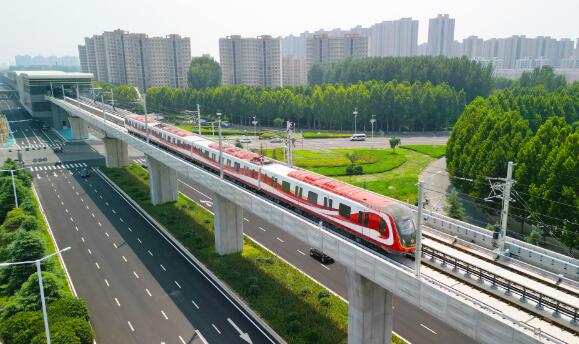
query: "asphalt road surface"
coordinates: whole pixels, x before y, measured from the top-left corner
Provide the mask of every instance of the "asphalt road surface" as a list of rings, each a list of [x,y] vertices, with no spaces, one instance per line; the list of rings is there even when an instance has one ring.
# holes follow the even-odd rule
[[[301,241],[289,235],[274,225],[264,221],[250,212],[246,212],[244,222],[244,233],[260,244],[303,272],[342,298],[347,299],[346,272],[344,266],[338,263],[323,265],[309,256],[309,247]],[[412,343],[433,343],[450,344],[477,343],[445,323],[403,300],[395,296],[394,301],[395,314],[393,328],[396,333]],[[179,190],[185,195],[211,211],[212,207],[213,193],[189,180],[185,179],[181,176],[179,180]]]
[[[72,246],[71,250],[62,254],[78,295],[86,300],[99,343],[193,343],[196,329],[211,343],[248,343],[241,338],[247,334],[253,343],[272,343],[265,331],[202,272],[193,262],[186,258],[158,233],[150,223],[96,174],[84,179],[79,176],[79,168],[59,168],[49,165],[47,170],[33,172],[35,185],[57,241],[60,247]],[[81,166],[87,162],[80,162],[74,165]]]

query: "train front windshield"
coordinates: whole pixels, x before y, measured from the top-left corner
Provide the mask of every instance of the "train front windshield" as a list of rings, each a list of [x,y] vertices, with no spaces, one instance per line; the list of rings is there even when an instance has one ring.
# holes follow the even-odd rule
[[[393,216],[395,220],[396,226],[401,243],[405,247],[410,248],[416,246],[416,230],[411,210],[407,207],[397,204],[393,204],[388,206],[386,210]]]

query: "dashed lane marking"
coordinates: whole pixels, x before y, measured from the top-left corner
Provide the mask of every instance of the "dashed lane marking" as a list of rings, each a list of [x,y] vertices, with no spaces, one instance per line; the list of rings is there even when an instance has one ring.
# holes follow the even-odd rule
[[[192,304],[199,310],[200,309],[196,302],[193,300],[191,300]]]
[[[164,311],[162,309],[161,312],[163,316],[167,321],[168,319],[168,318]]]
[[[216,325],[212,323],[212,326],[218,334],[221,334],[221,331],[215,326]]]
[[[305,256],[306,254],[300,250],[299,249],[296,251]]]

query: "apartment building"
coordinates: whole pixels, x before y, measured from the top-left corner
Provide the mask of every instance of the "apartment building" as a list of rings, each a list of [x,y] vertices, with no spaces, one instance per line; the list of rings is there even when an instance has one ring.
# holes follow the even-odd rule
[[[416,56],[417,52],[418,28],[419,24],[418,20],[414,20],[411,18],[401,18],[400,20],[386,21],[372,25],[367,34],[369,38],[369,56],[376,56],[380,57],[387,56]]]
[[[445,56],[449,57],[452,56],[454,39],[455,18],[450,18],[448,14],[440,14],[436,18],[429,19],[428,38],[428,55],[435,56]]]
[[[165,37],[149,37],[145,34],[139,33],[131,33],[121,30],[109,32],[85,38],[85,44],[78,46],[79,55],[82,71],[92,73],[95,79],[118,85],[126,84],[135,86],[142,90],[155,86],[164,86],[182,88],[187,88],[187,73],[191,60],[191,54],[190,39],[176,35],[169,35]]]
[[[356,59],[368,57],[368,37],[354,33],[340,36],[331,36],[326,34],[320,35],[315,35],[307,39],[306,52],[306,62],[308,69],[314,64],[330,64],[348,58]]]
[[[295,86],[305,84],[307,83],[307,77],[308,71],[306,67],[306,61],[305,57],[283,56],[282,59],[282,66],[283,86]]]
[[[251,85],[256,86],[260,85],[273,87],[282,85],[282,64],[281,39],[265,35],[254,38],[243,38],[237,34],[219,39],[220,62],[222,71],[222,85],[226,86],[235,85]]]

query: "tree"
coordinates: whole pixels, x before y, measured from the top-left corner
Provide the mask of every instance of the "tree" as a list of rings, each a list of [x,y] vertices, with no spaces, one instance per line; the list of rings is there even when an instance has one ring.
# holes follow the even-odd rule
[[[456,190],[452,190],[447,199],[447,210],[448,216],[462,221],[465,217],[465,211],[460,202]]]
[[[395,148],[401,144],[401,142],[400,138],[395,137],[391,137],[389,140],[390,148],[394,150],[395,152]]]
[[[314,64],[310,69],[308,72],[308,83],[311,85],[318,85],[323,83],[324,77],[324,69],[322,65],[318,64]]]
[[[20,229],[16,233],[15,239],[9,247],[7,251],[10,262],[28,261],[32,261],[43,257],[45,253],[45,248],[44,243],[37,232],[28,232]],[[11,293],[17,290],[28,279],[30,275],[36,271],[34,264],[27,264],[23,265],[18,265],[4,268],[2,272],[1,279],[2,283],[7,283],[7,291]]]
[[[14,231],[25,221],[27,217],[23,210],[20,208],[16,208],[7,213],[7,214],[3,224],[2,223],[2,228],[7,231]]]
[[[350,160],[352,168],[353,167],[354,167],[357,161],[360,160],[361,157],[358,151],[352,150],[354,151],[347,152],[346,155],[347,159]]]
[[[530,233],[525,239],[527,242],[538,247],[541,240],[541,233],[540,229],[536,226],[533,225]]]
[[[212,57],[206,55],[193,58],[189,67],[188,76],[189,88],[200,89],[219,86],[221,81],[221,69],[219,63],[215,61]]]
[[[284,121],[284,119],[279,117],[278,117],[273,120],[274,127],[279,128],[283,127]]]
[[[520,87],[531,87],[542,86],[548,91],[553,91],[560,87],[566,86],[566,78],[562,75],[555,75],[554,70],[551,66],[536,67],[532,72],[525,72],[521,75],[520,82]]]
[[[568,255],[572,257],[573,255],[573,249],[579,248],[579,233],[573,231],[572,228],[571,224],[567,221],[565,221],[561,235],[561,241],[564,245],[568,247]]]

